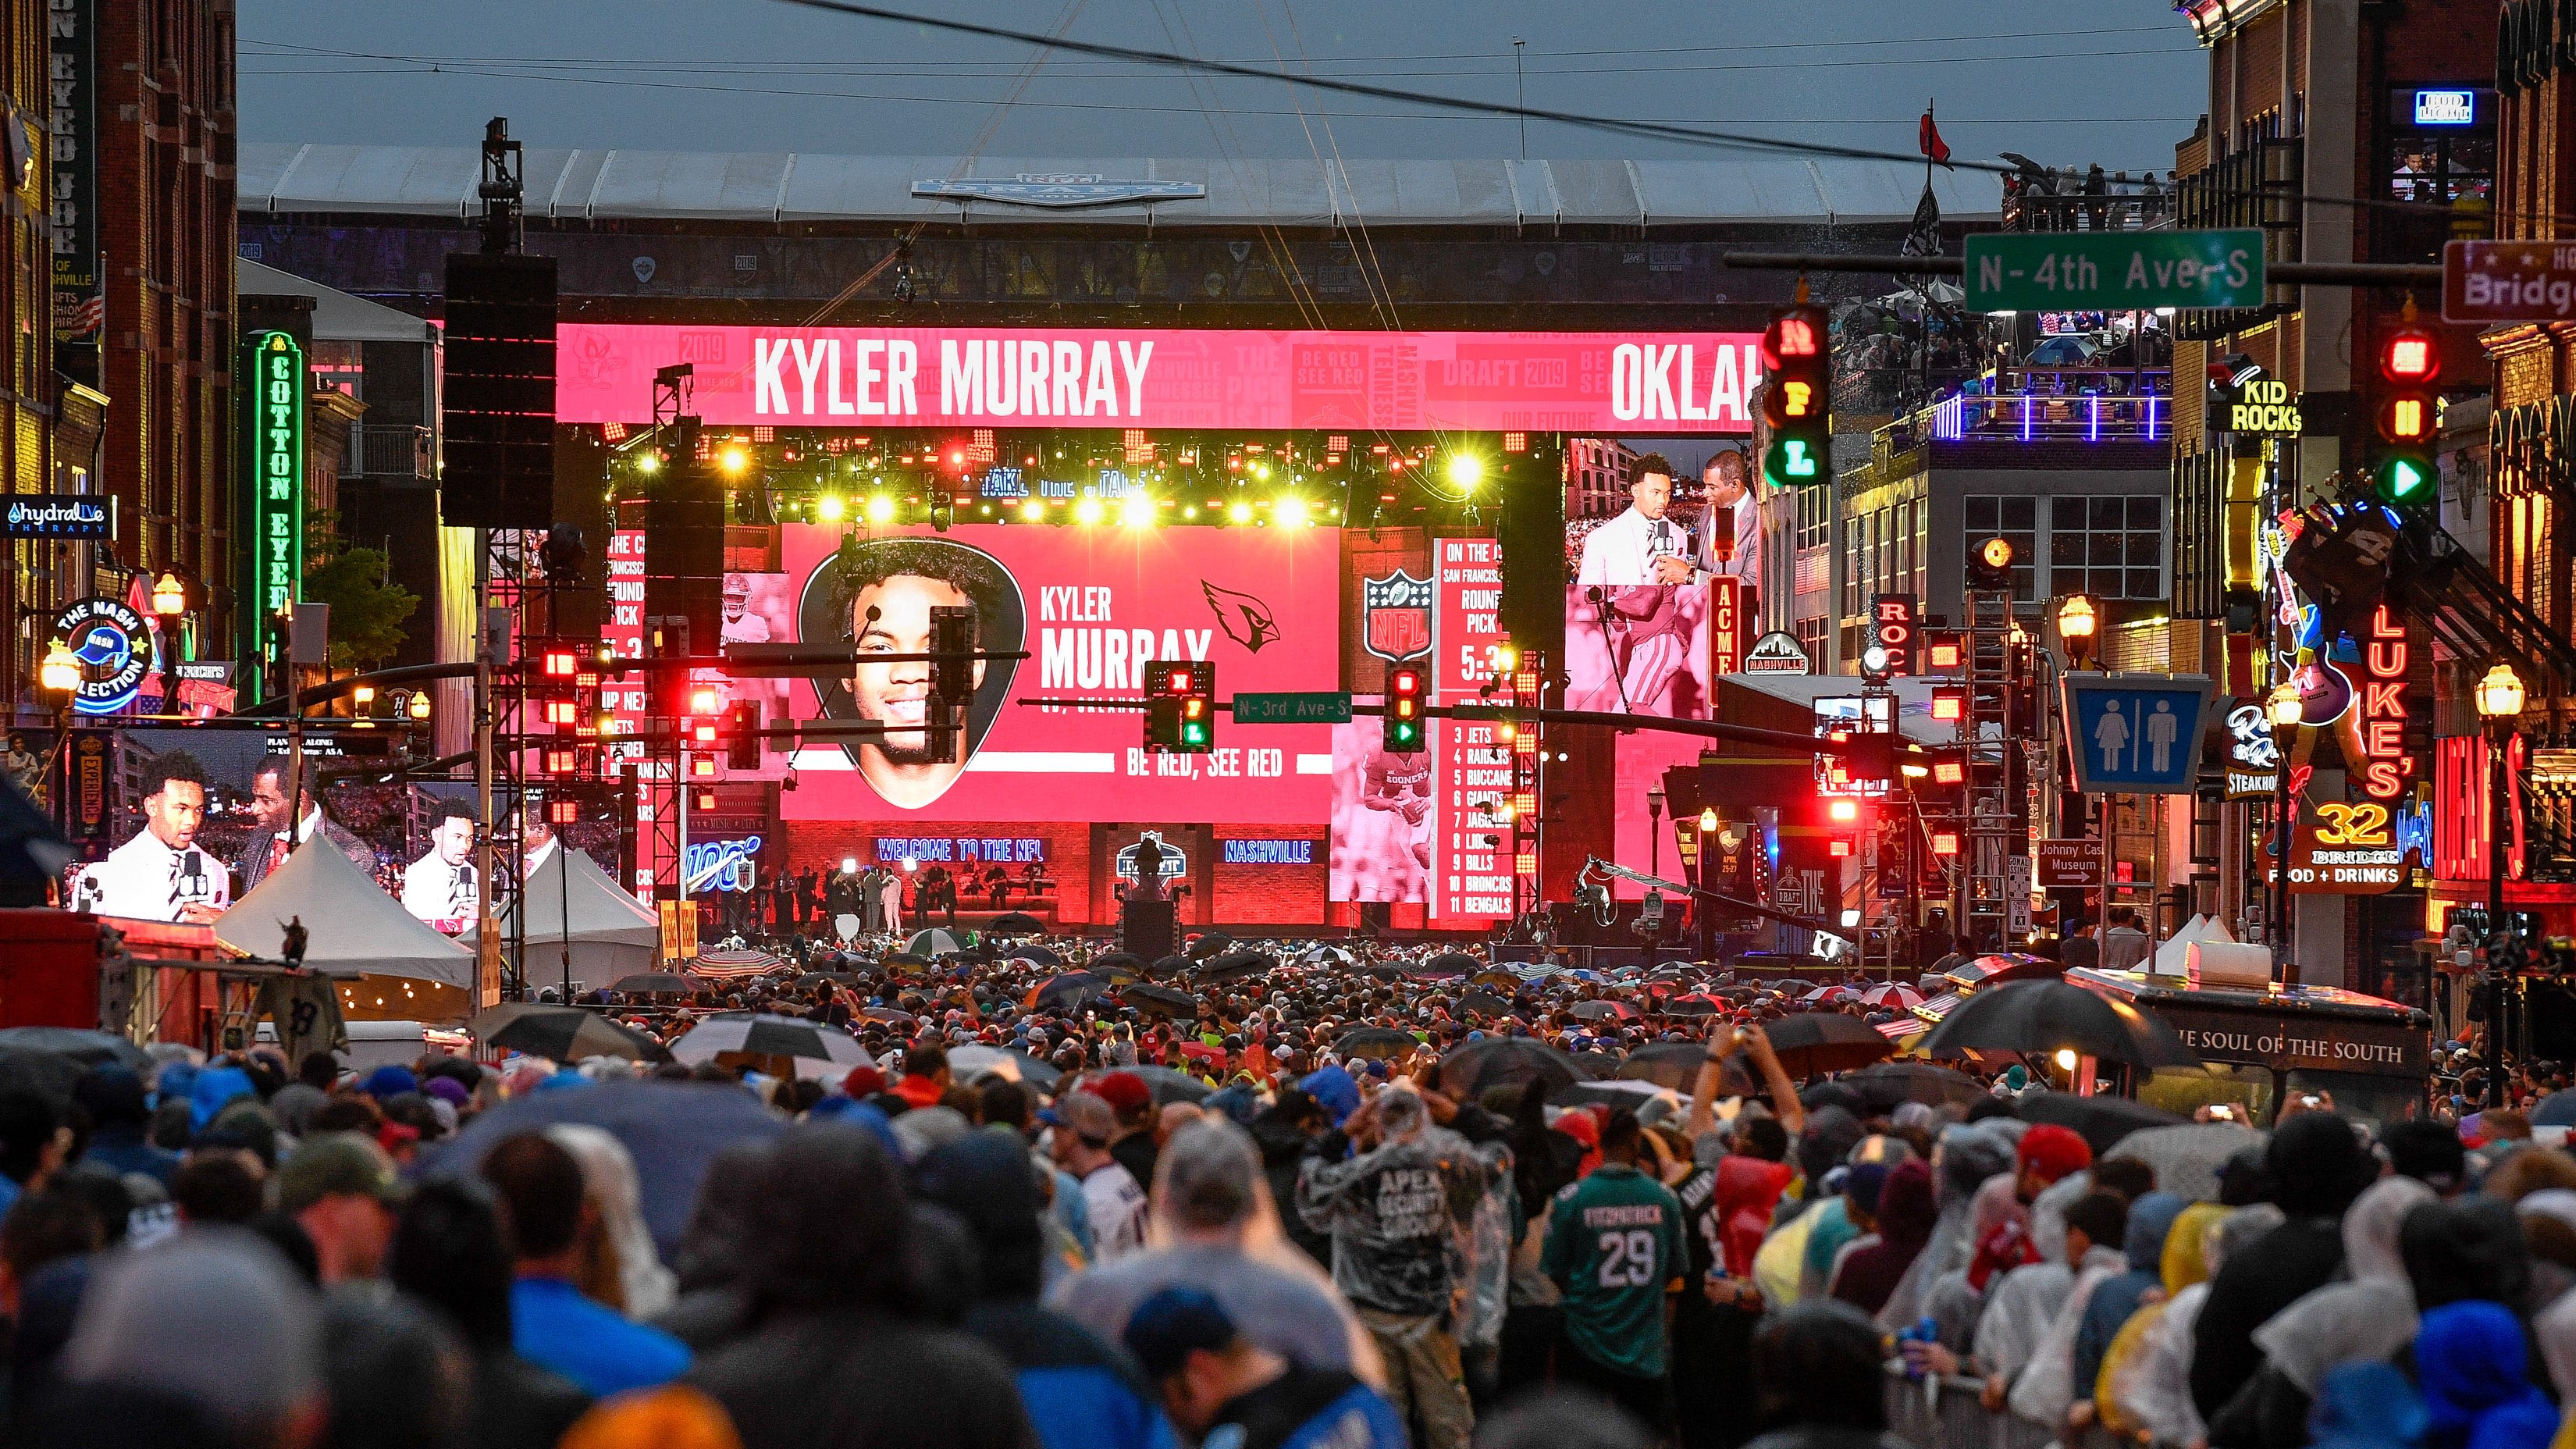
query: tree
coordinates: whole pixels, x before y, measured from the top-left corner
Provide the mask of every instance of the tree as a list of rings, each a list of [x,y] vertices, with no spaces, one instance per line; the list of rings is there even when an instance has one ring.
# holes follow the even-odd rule
[[[353,545],[341,535],[335,510],[310,510],[307,519],[302,599],[331,606],[329,664],[335,669],[367,670],[394,656],[408,636],[403,626],[420,602],[407,588],[390,579],[388,559],[380,548]]]

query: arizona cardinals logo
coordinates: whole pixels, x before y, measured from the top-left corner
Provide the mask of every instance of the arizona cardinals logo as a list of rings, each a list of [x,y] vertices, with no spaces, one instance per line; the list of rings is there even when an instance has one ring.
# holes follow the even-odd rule
[[[1220,587],[1202,580],[1203,593],[1227,637],[1255,653],[1281,636],[1269,605],[1253,596]]]

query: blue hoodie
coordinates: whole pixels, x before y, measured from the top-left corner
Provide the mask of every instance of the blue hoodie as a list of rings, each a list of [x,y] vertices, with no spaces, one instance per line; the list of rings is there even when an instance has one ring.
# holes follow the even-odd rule
[[[203,1131],[225,1105],[238,1098],[256,1095],[256,1089],[247,1074],[237,1067],[219,1066],[199,1070],[190,1088],[190,1099],[193,1129]]]
[[[2358,1360],[2330,1369],[2321,1381],[2309,1413],[2310,1449],[2421,1449],[2429,1427],[2426,1405],[2402,1372],[2387,1362]]]
[[[2418,1377],[2430,1420],[2430,1443],[2437,1449],[2548,1449],[2560,1425],[2557,1412],[2528,1376],[2527,1345],[2522,1325],[2511,1311],[2492,1301],[2470,1300],[2440,1306],[2422,1314],[2414,1349]]]
[[[1362,1104],[1357,1081],[1341,1066],[1329,1066],[1309,1074],[1299,1082],[1300,1090],[1329,1110],[1337,1128]]]
[[[2124,1241],[2128,1271],[2100,1283],[2089,1298],[2074,1347],[2072,1386],[2078,1401],[2091,1399],[2103,1360],[2111,1344],[2148,1291],[2161,1286],[2161,1259],[2165,1241],[2189,1200],[2170,1192],[2149,1192],[2131,1204]]]

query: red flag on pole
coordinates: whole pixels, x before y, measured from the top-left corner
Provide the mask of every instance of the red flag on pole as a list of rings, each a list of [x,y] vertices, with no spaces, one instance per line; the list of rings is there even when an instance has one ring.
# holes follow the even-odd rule
[[[1937,130],[1932,109],[1928,107],[1921,117],[1918,133],[1918,144],[1920,152],[1931,162],[1944,165],[1949,163],[1951,152]]]

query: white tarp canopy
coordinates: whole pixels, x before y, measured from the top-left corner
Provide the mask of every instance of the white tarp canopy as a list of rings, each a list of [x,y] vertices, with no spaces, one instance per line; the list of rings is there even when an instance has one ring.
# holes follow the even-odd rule
[[[222,916],[214,927],[218,940],[238,950],[273,959],[282,955],[284,925],[299,918],[308,934],[304,965],[335,978],[377,976],[426,981],[470,991],[475,985],[475,953],[417,920],[336,848],[317,842],[298,850]]]
[[[2194,942],[2233,943],[2234,939],[2223,923],[2214,918],[2196,914],[2154,951],[2148,968],[2153,974],[2181,976],[2186,973],[2189,946]]]
[[[568,935],[574,976],[590,988],[602,987],[623,975],[653,970],[661,938],[656,916],[618,886],[584,853],[560,847],[550,852],[524,884],[521,895],[526,907],[523,970],[533,983],[544,984],[557,974]],[[511,933],[514,910],[504,909],[499,926],[505,938]],[[471,943],[475,933],[470,930],[463,939]]]

